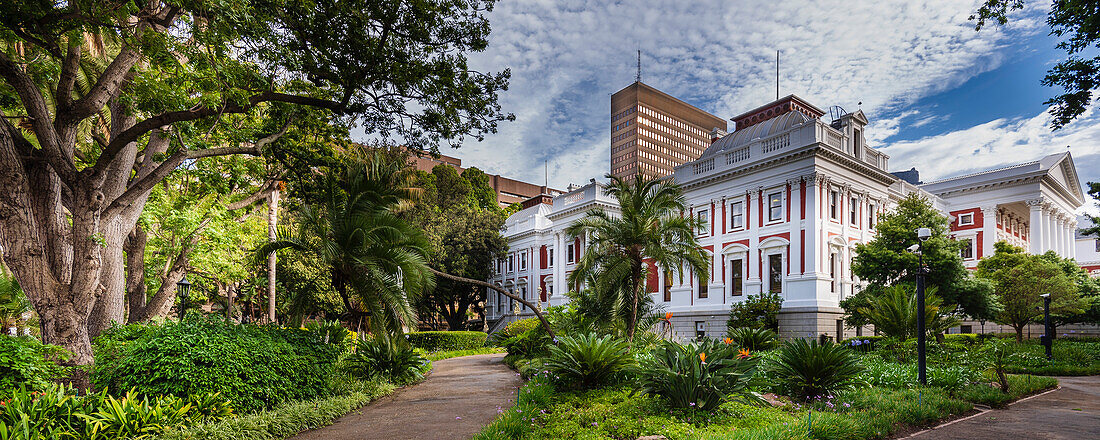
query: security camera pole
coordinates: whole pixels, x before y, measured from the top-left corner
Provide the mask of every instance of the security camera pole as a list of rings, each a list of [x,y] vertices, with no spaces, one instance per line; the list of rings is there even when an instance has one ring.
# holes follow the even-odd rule
[[[926,354],[925,303],[925,280],[926,270],[923,264],[923,243],[931,237],[931,230],[928,228],[918,228],[916,232],[918,240],[918,266],[916,282],[917,296],[917,339],[918,357],[918,378],[921,385],[927,386],[926,367]]]
[[[1050,305],[1051,299],[1049,293],[1040,295],[1043,299],[1044,303],[1044,335],[1042,339],[1042,344],[1045,348],[1045,353],[1048,360],[1052,360],[1053,331],[1052,330],[1050,318]]]

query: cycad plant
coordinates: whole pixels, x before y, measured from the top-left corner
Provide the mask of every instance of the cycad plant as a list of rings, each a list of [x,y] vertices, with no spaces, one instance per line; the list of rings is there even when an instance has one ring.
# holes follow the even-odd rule
[[[729,330],[727,336],[733,344],[739,347],[747,349],[753,352],[774,349],[778,344],[778,337],[775,332],[762,328],[752,328],[745,327]]]
[[[549,355],[544,364],[545,368],[555,375],[558,381],[576,388],[588,389],[606,384],[613,380],[618,373],[633,363],[633,358],[626,342],[608,335],[600,336],[594,333],[587,333],[574,336],[559,336],[558,345],[549,347]]]
[[[422,368],[428,361],[415,350],[411,345],[387,336],[385,334],[359,342],[355,352],[348,355],[344,362],[343,368],[350,374],[357,377],[366,379],[373,378],[383,378],[399,384],[404,384],[423,377]]]
[[[870,306],[859,309],[881,334],[901,340],[917,337],[917,305],[915,288],[907,284],[899,284],[887,288],[882,294],[871,300]],[[936,294],[937,289],[933,286],[928,288],[925,295],[925,327],[929,335],[940,335],[959,323],[958,319],[953,316],[955,306],[944,307],[942,300]]]
[[[665,341],[640,363],[635,372],[638,387],[643,393],[657,395],[666,399],[672,408],[712,410],[724,401],[739,400],[750,403],[761,403],[762,399],[752,390],[756,379],[756,359],[744,351],[740,352],[732,345],[710,340],[684,345],[669,341]]]
[[[367,315],[372,333],[400,334],[404,328],[416,324],[410,300],[433,285],[435,280],[426,263],[426,255],[429,245],[421,232],[396,215],[414,201],[415,191],[411,186],[411,176],[405,157],[382,148],[365,151],[341,172],[326,176],[319,190],[319,202],[302,207],[298,214],[297,222],[293,227],[280,229],[277,239],[261,247],[256,254],[261,258],[281,249],[291,249],[316,255],[327,268],[334,290],[340,295],[349,311]]]
[[[569,236],[590,236],[586,250],[568,280],[571,286],[587,280],[593,295],[610,309],[608,314],[625,323],[628,342],[632,342],[640,316],[639,312],[650,262],[660,269],[675,270],[683,278],[685,268],[699,277],[709,276],[707,259],[695,238],[694,231],[704,225],[692,216],[685,215],[687,208],[684,196],[678,185],[669,180],[650,179],[639,174],[632,178],[624,179],[608,175],[611,181],[605,192],[617,200],[621,211],[618,215],[602,210],[592,210],[565,230]]]
[[[770,365],[769,376],[778,379],[780,384],[791,396],[809,400],[854,387],[859,383],[859,376],[863,370],[856,354],[845,346],[827,341],[820,345],[816,340],[794,339],[786,342],[779,348],[777,357]]]

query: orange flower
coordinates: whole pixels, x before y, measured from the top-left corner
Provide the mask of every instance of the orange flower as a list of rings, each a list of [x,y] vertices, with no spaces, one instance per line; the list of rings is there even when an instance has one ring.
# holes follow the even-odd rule
[[[751,357],[751,352],[747,349],[743,348],[738,350],[738,357],[741,359],[746,359]]]
[[[700,352],[699,357],[702,363],[705,363],[706,359],[706,355],[705,353],[701,353]]]
[[[671,312],[667,312],[664,319],[667,321],[669,321],[673,315],[673,313]]]
[[[727,346],[728,345],[732,344],[733,340],[730,338],[726,337],[724,340],[724,342]]]

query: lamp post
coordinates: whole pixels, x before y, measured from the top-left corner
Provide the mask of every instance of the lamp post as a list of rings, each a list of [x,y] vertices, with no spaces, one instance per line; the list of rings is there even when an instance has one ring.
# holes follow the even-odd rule
[[[1049,293],[1040,295],[1043,299],[1044,305],[1044,335],[1042,339],[1042,343],[1045,348],[1045,353],[1048,360],[1052,360],[1053,331],[1052,330],[1050,318],[1050,305],[1051,299]]]
[[[928,228],[917,228],[916,233],[918,240],[918,266],[916,282],[917,296],[917,338],[918,360],[918,378],[921,385],[927,386],[926,367],[926,333],[925,324],[926,320],[925,299],[925,283],[926,269],[923,265],[923,243],[931,237],[931,230]]]
[[[185,275],[177,284],[177,294],[180,301],[179,318],[181,322],[184,318],[191,287],[191,283],[189,283]]]

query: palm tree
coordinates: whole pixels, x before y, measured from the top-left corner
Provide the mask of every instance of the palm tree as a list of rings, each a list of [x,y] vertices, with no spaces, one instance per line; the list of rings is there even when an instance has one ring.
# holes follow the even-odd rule
[[[898,284],[887,288],[879,297],[873,298],[869,307],[864,307],[860,310],[876,328],[880,332],[887,336],[894,337],[904,340],[917,336],[918,308],[915,288],[907,284]],[[928,334],[938,337],[950,328],[958,325],[959,321],[954,315],[955,306],[943,307],[943,301],[936,294],[937,288],[933,286],[926,289],[925,308],[925,326]]]
[[[25,316],[31,310],[31,306],[13,275],[9,273],[5,267],[0,266],[0,332],[4,332],[11,327],[18,327]]]
[[[418,193],[411,185],[411,175],[404,156],[382,147],[362,151],[340,175],[327,175],[321,185],[319,202],[301,208],[295,226],[280,228],[277,239],[261,247],[257,256],[262,259],[272,252],[284,249],[291,249],[316,255],[327,267],[334,290],[339,294],[352,317],[367,316],[370,329],[376,334],[400,334],[404,328],[415,325],[415,315],[410,301],[434,284],[434,278],[425,261],[429,244],[420,232],[395,214],[410,206]]]
[[[611,182],[606,189],[607,194],[618,199],[621,214],[617,216],[602,210],[590,210],[582,219],[565,229],[566,234],[574,236],[587,235],[591,237],[586,250],[568,279],[570,285],[577,285],[579,280],[589,280],[591,294],[601,298],[600,302],[615,308],[614,315],[625,321],[628,340],[632,341],[639,320],[638,313],[648,268],[647,261],[664,270],[675,269],[682,279],[685,267],[699,277],[709,277],[708,260],[695,239],[694,230],[702,226],[701,221],[682,214],[687,210],[685,199],[679,186],[669,180],[649,179],[639,174],[625,180],[609,175]]]

